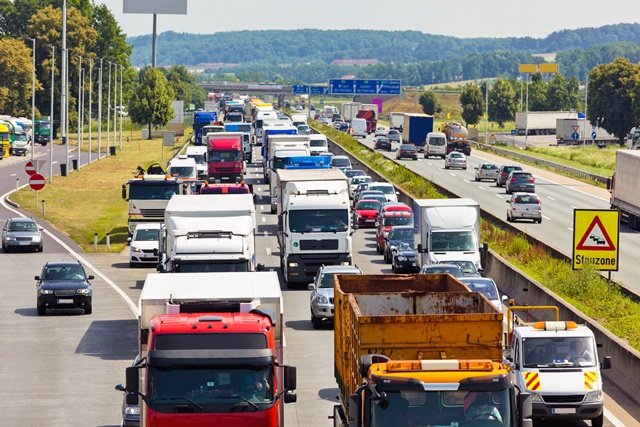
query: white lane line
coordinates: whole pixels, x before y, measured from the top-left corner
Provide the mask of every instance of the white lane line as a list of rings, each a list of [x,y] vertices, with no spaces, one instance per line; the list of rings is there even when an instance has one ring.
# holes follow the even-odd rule
[[[552,197],[548,196],[546,197],[551,200],[555,201],[557,200]]]
[[[573,232],[574,230],[572,228],[568,228],[569,231]]]
[[[432,164],[431,162],[427,162],[427,163],[430,167]]]
[[[264,231],[264,237],[268,237],[268,231]]]
[[[265,223],[266,223],[266,217],[262,217],[262,222]]]
[[[504,198],[502,195],[498,194],[496,194],[496,196],[502,199],[503,198]]]
[[[604,415],[614,426],[615,427],[625,427],[625,424],[618,419],[609,411],[605,408],[604,409]]]
[[[73,257],[86,266],[98,276],[104,280],[125,302],[136,317],[139,315],[137,304],[132,301],[118,286],[107,277],[84,258],[73,250],[45,228],[43,231],[45,233],[59,244]],[[4,207],[22,218],[26,216],[10,207],[5,201],[6,198],[12,191],[1,196],[0,203]]]
[[[450,175],[455,177],[456,175],[454,173],[450,172]]]
[[[480,186],[478,186],[478,188],[484,191],[486,190],[484,187]]]
[[[263,211],[264,209],[264,205],[260,205],[260,210]]]
[[[10,175],[11,177],[19,175],[16,173],[14,173]]]
[[[271,254],[271,249],[272,248],[268,247],[266,249],[266,253],[269,257]]]
[[[542,219],[543,218],[547,220],[552,220],[550,218],[544,215],[542,215]]]
[[[574,209],[580,209],[577,207],[572,205],[571,208]]]

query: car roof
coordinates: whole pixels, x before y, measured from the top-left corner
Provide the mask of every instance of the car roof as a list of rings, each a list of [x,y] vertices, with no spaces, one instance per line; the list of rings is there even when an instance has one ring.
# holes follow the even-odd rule
[[[392,226],[391,231],[396,230],[413,229],[413,226],[407,225],[395,225],[397,226]]]
[[[449,153],[449,156],[459,156],[457,155],[464,157],[464,153],[458,152],[457,151],[453,151]]]
[[[319,272],[326,273],[338,273],[336,274],[345,273],[358,274],[362,274],[362,270],[357,266],[347,266],[331,265],[326,266],[321,266]]]
[[[425,271],[426,270],[435,269],[457,269],[461,271],[463,270],[456,264],[432,264],[430,265],[424,266]]]
[[[78,266],[78,265],[82,266],[80,262],[76,261],[49,261],[47,262],[46,262],[45,266],[50,267],[55,267],[74,266]]]
[[[413,213],[409,211],[385,211],[383,214],[385,218],[390,217],[412,217]]]
[[[31,222],[35,223],[35,221],[33,218],[19,217],[12,217],[14,218],[9,218],[7,222]]]
[[[358,200],[358,204],[362,202],[373,202],[382,203],[378,200],[374,199],[369,199],[366,198]]]
[[[371,185],[374,186],[393,186],[393,184],[385,182],[372,182]]]

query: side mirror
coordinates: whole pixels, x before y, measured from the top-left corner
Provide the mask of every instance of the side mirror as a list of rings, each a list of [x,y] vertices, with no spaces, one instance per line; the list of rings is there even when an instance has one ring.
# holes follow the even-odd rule
[[[264,271],[265,269],[265,265],[261,263],[258,263],[256,266],[256,271]]]
[[[307,288],[309,289],[307,290],[315,290],[315,283],[309,283]]]
[[[283,366],[284,370],[284,390],[289,391],[294,391],[297,387],[297,371],[296,367],[292,366]]]
[[[161,272],[159,273],[163,273],[165,272],[165,268],[163,264],[158,264],[156,267],[156,271]]]
[[[34,280],[38,281],[41,280],[40,276],[36,276],[35,275]]]
[[[87,280],[94,280],[94,276],[93,275],[89,275],[87,278]]]
[[[482,248],[483,251],[486,252],[489,250],[489,246],[488,242],[484,242]]]
[[[132,240],[132,237],[128,237],[127,239],[127,243],[130,244]]]
[[[611,358],[610,356],[606,356],[605,355],[604,360],[601,364],[601,369],[610,369],[612,366]]]
[[[424,253],[423,247],[422,244],[418,244],[416,248],[417,252],[420,253]]]
[[[126,200],[126,184],[123,184],[122,187],[122,198]]]

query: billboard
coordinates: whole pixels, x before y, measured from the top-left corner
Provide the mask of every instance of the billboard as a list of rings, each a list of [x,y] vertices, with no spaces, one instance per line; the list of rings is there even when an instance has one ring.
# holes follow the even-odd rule
[[[123,0],[123,13],[130,13],[153,14],[178,14],[187,15],[187,0]]]

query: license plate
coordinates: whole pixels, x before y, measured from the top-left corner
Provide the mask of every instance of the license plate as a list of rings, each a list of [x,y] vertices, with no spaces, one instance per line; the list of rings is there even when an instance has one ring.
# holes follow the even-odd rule
[[[415,267],[416,265],[416,263],[415,262],[411,262],[411,267]]]
[[[22,245],[29,245],[32,243],[29,241],[20,241],[19,244]]]
[[[552,411],[553,414],[574,414],[576,413],[576,409],[574,408],[553,408]]]
[[[58,299],[57,302],[59,304],[73,304],[73,299]]]

